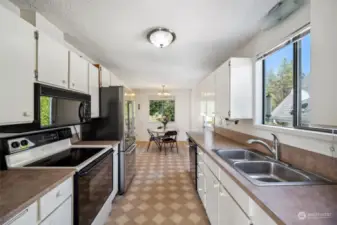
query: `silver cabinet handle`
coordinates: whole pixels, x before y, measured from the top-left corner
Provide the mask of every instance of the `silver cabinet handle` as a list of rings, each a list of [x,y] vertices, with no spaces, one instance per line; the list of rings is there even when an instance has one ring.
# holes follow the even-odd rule
[[[61,83],[66,84],[66,81],[64,80],[61,81],[63,82]]]
[[[198,152],[198,155],[203,155],[203,153],[202,152]]]
[[[213,183],[213,187],[216,188],[220,187],[219,186],[219,183],[215,181]]]
[[[22,211],[14,217],[8,221],[5,225],[9,225],[13,223],[28,212],[28,208]]]
[[[73,88],[75,85],[75,83],[72,83]]]
[[[204,175],[202,173],[198,173],[198,177],[202,177]]]

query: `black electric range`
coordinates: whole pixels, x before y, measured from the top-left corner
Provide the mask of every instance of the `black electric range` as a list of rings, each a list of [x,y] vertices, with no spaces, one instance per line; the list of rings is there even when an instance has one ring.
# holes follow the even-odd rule
[[[63,151],[50,156],[43,159],[30,164],[26,165],[26,167],[76,167],[87,160],[95,155],[104,149],[105,148],[70,148]]]

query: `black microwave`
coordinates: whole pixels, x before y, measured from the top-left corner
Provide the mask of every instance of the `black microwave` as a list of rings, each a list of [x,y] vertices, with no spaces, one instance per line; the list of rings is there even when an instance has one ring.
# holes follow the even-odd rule
[[[37,127],[38,125],[40,129],[57,127],[80,124],[91,121],[91,96],[89,95],[45,85],[36,83],[34,85],[34,122]]]

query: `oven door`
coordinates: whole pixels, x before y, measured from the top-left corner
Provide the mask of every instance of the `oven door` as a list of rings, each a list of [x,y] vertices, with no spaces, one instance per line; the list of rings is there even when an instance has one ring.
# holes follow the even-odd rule
[[[125,152],[125,161],[124,168],[125,172],[124,183],[124,192],[127,190],[133,179],[136,173],[136,149],[137,145],[135,144],[134,144],[126,151]]]
[[[90,225],[94,220],[96,216],[112,192],[113,188],[113,148],[106,153],[101,156],[79,172],[77,178],[77,185],[75,185],[75,210],[74,225]]]

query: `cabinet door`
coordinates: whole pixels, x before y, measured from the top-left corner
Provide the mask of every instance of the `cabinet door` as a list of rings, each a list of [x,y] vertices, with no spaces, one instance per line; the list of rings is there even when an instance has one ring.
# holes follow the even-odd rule
[[[208,81],[204,80],[200,83],[199,96],[200,94],[200,115],[202,116],[206,116],[207,114],[207,88],[206,84],[207,86],[207,82]]]
[[[35,202],[27,208],[22,211],[5,223],[4,225],[37,225],[37,203]]]
[[[205,177],[203,171],[199,168],[201,167],[197,166],[197,188],[198,194],[205,208],[206,208],[206,195],[205,197],[206,188]]]
[[[71,196],[46,218],[40,225],[72,225],[72,196]]]
[[[109,87],[110,85],[110,70],[109,72],[106,68],[102,67],[101,72],[101,81],[102,87]]]
[[[252,108],[253,102],[253,85],[252,60],[249,58],[231,58],[230,69],[230,103],[231,119],[253,119],[253,112]]]
[[[88,62],[75,53],[71,52],[69,52],[69,88],[78,91],[86,93],[88,93]]]
[[[215,104],[215,74],[213,73],[207,77],[207,94],[206,98],[207,104],[207,116],[212,117],[214,116],[216,107]]]
[[[206,188],[206,211],[210,221],[211,225],[217,225],[218,223],[218,192],[219,184],[217,180],[210,170],[207,166],[204,167],[205,172]]]
[[[221,213],[218,214],[218,217],[219,225],[250,225],[251,221],[247,218],[246,214],[245,214],[231,197],[228,193],[225,188],[220,185],[218,193],[218,200],[219,198],[218,207],[220,211],[221,209]]]
[[[89,93],[91,96],[91,117],[94,118],[99,117],[99,76],[98,68],[91,64],[89,64]]]
[[[60,86],[68,89],[68,49],[42,32],[39,32],[38,49],[38,80],[42,82],[51,84],[56,86]]]
[[[229,117],[229,113],[230,109],[229,110],[230,98],[230,75],[229,60],[222,65],[218,68],[215,74],[215,83],[216,97],[215,102],[216,100],[216,106],[217,116],[218,116],[225,117],[223,118]]]
[[[0,96],[1,107],[0,114],[0,124],[3,125],[9,124],[28,123],[33,121],[34,117],[34,78],[35,62],[36,46],[34,36],[35,28],[16,15],[1,6],[0,7],[0,28],[2,32],[0,39],[0,53],[1,57],[0,64],[0,89],[2,93]]]

